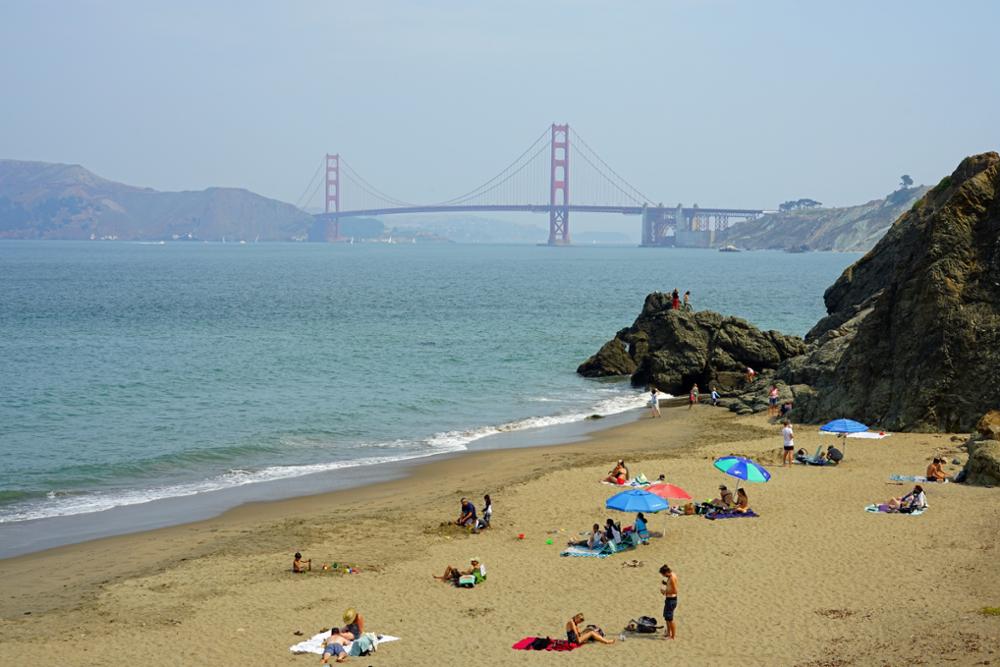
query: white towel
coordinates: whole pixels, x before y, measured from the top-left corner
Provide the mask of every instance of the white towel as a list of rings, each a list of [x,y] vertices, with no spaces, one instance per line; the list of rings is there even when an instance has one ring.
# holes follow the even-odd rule
[[[297,654],[306,653],[312,653],[322,655],[324,648],[324,640],[331,635],[328,630],[317,634],[307,640],[301,642],[290,647],[290,651]],[[398,637],[386,635],[378,635],[377,643],[380,644],[386,642],[395,641],[399,639]],[[350,644],[344,649],[350,652]]]

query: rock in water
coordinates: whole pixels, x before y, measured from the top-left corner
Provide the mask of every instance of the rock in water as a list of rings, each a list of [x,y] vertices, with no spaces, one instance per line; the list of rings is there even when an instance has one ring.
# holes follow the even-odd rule
[[[839,341],[840,353],[813,365],[815,376],[808,379],[818,392],[803,408],[806,418],[821,419],[843,415],[894,430],[971,431],[980,415],[1000,404],[1000,384],[996,380],[996,369],[1000,367],[1000,155],[993,152],[970,157],[899,219],[872,250],[844,272],[824,296],[829,314],[806,337],[818,347],[842,327],[855,329],[847,342]]]
[[[670,294],[654,293],[647,296],[642,311],[631,327],[622,330],[576,370],[581,376],[596,377],[630,374],[634,386],[654,385],[663,391],[677,395],[686,393],[695,382],[705,391],[715,385],[725,389],[738,386],[748,365],[758,371],[777,368],[781,362],[806,351],[806,345],[802,339],[772,331],[762,331],[740,318],[728,317],[709,311],[690,312],[672,309]]]

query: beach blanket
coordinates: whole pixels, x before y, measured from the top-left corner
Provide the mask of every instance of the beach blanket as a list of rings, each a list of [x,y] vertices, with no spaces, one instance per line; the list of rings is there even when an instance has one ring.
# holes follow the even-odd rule
[[[713,512],[703,515],[707,519],[711,520],[737,518],[755,518],[760,516],[751,509],[744,513],[732,511],[720,512],[722,511]]]
[[[651,485],[651,482],[642,477],[641,477],[628,480],[622,484],[618,484],[614,482],[610,482],[603,480],[601,482],[602,484],[620,487],[640,488]]]
[[[324,631],[313,636],[309,639],[301,642],[290,647],[290,651],[297,654],[308,653],[312,653],[322,655],[324,647],[323,642],[330,635],[329,631]],[[375,645],[377,649],[379,644],[399,640],[398,637],[387,635],[376,635],[376,640]],[[350,654],[351,644],[344,648]]]
[[[924,513],[925,509],[917,509],[907,513],[897,512],[891,512],[887,504],[871,504],[865,507],[865,511],[871,513],[903,514],[904,515],[917,516]]]
[[[591,549],[585,546],[571,545],[565,548],[560,554],[560,556],[573,557],[585,557],[606,558],[612,555],[626,551],[634,550],[637,546],[634,540],[639,540],[638,535],[634,539],[627,536],[625,540],[618,544],[610,543],[605,544],[599,549]]]
[[[911,476],[892,474],[890,476],[890,480],[896,482],[934,483],[949,483],[948,479],[943,480],[943,482],[938,482],[934,479],[933,481],[924,476]]]
[[[551,651],[572,651],[580,645],[563,640],[556,640],[546,637],[542,639],[548,640],[548,644],[544,650]],[[532,645],[538,637],[529,636],[519,641],[511,647],[515,650],[532,650]]]

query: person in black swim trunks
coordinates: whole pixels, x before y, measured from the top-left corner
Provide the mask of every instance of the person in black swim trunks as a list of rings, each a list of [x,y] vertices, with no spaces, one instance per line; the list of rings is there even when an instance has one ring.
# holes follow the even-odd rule
[[[675,639],[676,635],[676,626],[674,620],[674,614],[677,604],[677,576],[672,571],[668,565],[664,564],[658,572],[664,577],[660,591],[665,598],[664,607],[664,618],[666,622],[666,626],[664,636],[665,639]]]
[[[574,615],[566,624],[567,640],[571,643],[581,645],[588,642],[594,641],[609,645],[614,644],[615,640],[606,638],[594,629],[586,629],[581,631],[578,625],[585,620],[583,613]]]

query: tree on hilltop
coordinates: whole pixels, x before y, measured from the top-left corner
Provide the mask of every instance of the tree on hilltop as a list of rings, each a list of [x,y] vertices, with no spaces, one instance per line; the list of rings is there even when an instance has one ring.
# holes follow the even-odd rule
[[[914,181],[908,174],[901,175],[901,189],[907,189],[912,186]]]

